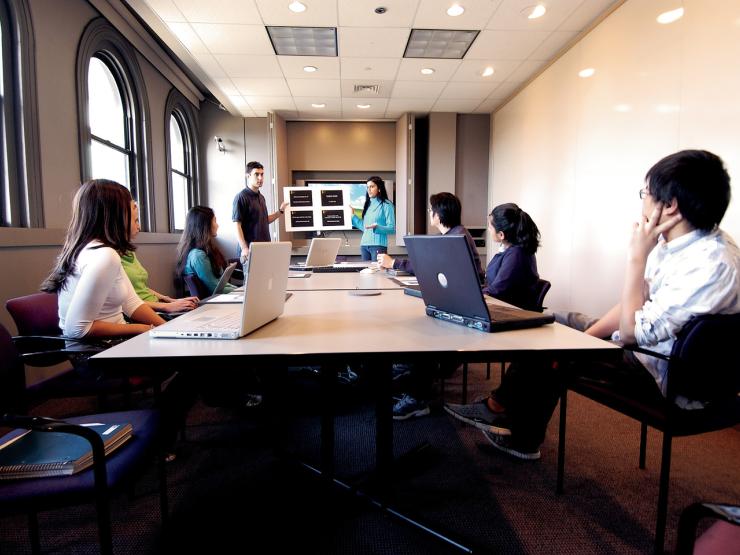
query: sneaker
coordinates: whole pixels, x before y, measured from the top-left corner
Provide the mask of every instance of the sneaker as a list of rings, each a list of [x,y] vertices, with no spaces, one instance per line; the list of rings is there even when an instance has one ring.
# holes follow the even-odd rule
[[[541,453],[539,449],[532,451],[526,451],[512,447],[511,435],[501,435],[490,431],[482,430],[484,436],[494,448],[516,458],[523,460],[539,460],[541,457]]]
[[[455,418],[461,421],[474,426],[484,431],[492,431],[500,435],[510,435],[511,433],[507,417],[505,413],[494,413],[487,407],[486,398],[480,401],[475,403],[465,405],[459,404],[445,404],[444,409]]]
[[[403,379],[411,375],[411,365],[407,364],[400,363],[396,363],[392,365],[392,380],[395,381]]]
[[[393,407],[393,420],[405,420],[414,417],[418,417],[425,416],[430,414],[430,409],[428,403],[424,401],[419,401],[407,394],[403,394],[401,398],[396,398],[396,402]]]
[[[337,373],[337,380],[340,384],[347,385],[352,385],[356,383],[359,379],[358,374],[352,370],[348,365],[345,369]]]

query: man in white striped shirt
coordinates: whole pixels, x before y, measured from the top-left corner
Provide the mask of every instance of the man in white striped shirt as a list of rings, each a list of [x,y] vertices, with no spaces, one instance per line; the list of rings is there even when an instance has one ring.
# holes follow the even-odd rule
[[[721,159],[708,151],[686,150],[664,157],[647,172],[645,188],[640,190],[643,219],[635,224],[628,252],[627,267],[621,301],[601,318],[583,327],[586,333],[599,337],[607,337],[664,354],[670,354],[676,335],[689,320],[702,314],[730,314],[740,312],[740,252],[731,237],[718,228],[730,201],[730,179]],[[520,459],[537,459],[549,420],[556,405],[564,374],[546,365],[512,364],[500,387],[479,405],[447,405],[447,409],[454,417],[483,429],[494,447]],[[571,369],[616,384],[640,397],[665,395],[666,362],[648,355],[625,352],[624,360],[620,364],[579,366]],[[696,403],[680,397],[676,402],[684,408],[692,408]],[[584,320],[571,315],[565,323],[575,326]]]

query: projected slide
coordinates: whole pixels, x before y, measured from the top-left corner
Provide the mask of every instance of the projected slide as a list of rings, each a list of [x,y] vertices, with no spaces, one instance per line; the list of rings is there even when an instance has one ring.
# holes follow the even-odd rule
[[[322,185],[321,186],[299,187],[284,187],[284,199],[290,203],[286,210],[286,217],[285,221],[286,231],[316,231],[347,230],[352,228],[351,218],[352,214],[350,185]]]

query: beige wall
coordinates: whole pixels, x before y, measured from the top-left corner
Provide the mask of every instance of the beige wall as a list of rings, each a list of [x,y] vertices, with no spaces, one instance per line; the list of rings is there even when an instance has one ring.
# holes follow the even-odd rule
[[[661,157],[684,148],[701,148],[713,151],[724,159],[736,186],[740,181],[740,109],[740,75],[736,70],[740,52],[740,3],[715,0],[684,0],[685,17],[670,25],[658,25],[654,19],[660,12],[676,7],[673,2],[632,0],[625,3],[496,114],[493,121],[492,175],[489,187],[489,205],[512,201],[518,203],[533,216],[542,233],[543,246],[537,256],[541,275],[554,283],[546,303],[553,308],[571,308],[598,315],[619,300],[627,243],[632,223],[640,216],[639,190],[649,167]],[[722,227],[740,239],[740,208],[736,199],[730,206]],[[579,70],[592,66],[597,71],[592,78],[578,78]]]
[[[291,171],[301,170],[314,171],[318,170],[331,171],[361,171],[370,175],[381,171],[395,171],[395,123],[379,122],[287,122],[287,145],[288,165]]]
[[[427,197],[440,192],[448,192],[455,193],[456,142],[457,132],[457,113],[431,113],[429,117],[429,143]],[[427,217],[427,233],[439,233],[431,225]]]
[[[487,206],[487,188],[489,173],[489,160],[490,116],[483,114],[457,114],[456,140],[455,193],[462,203],[462,223],[467,227],[478,227],[486,225],[486,214],[491,211]]]

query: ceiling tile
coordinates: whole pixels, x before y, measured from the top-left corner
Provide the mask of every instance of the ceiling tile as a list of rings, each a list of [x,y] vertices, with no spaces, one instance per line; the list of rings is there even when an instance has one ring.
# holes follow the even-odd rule
[[[306,112],[319,114],[323,114],[327,112],[341,112],[342,103],[340,97],[310,96],[305,97],[301,96],[294,96],[294,100],[297,110],[301,112]],[[314,108],[311,104],[325,104],[325,108]]]
[[[338,11],[339,24],[346,27],[381,27],[385,28],[394,27],[411,27],[419,0],[345,0],[339,2]],[[379,6],[387,8],[385,14],[377,14],[373,11]]]
[[[439,81],[448,81],[456,71],[462,60],[438,59],[427,59],[403,58],[401,62],[397,77],[397,80],[430,82]],[[425,75],[420,72],[424,68],[429,68],[434,69],[434,73],[430,75]]]
[[[284,79],[259,78],[234,78],[232,81],[242,95],[255,97],[263,95],[268,96],[290,96],[290,92],[287,84]]]
[[[193,57],[201,68],[212,78],[223,78],[228,76],[215,58],[209,54],[193,54]]]
[[[243,54],[266,55],[275,54],[264,27],[256,25],[241,25],[209,24],[197,23],[192,26],[212,54]]]
[[[287,79],[292,96],[316,96],[337,97],[341,97],[340,86],[340,80],[324,80],[302,79]]]
[[[282,97],[274,96],[267,98],[263,96],[245,96],[245,99],[253,110],[261,110],[263,109],[272,111],[277,110],[296,110],[295,104],[291,96]]]
[[[276,78],[283,77],[283,74],[275,56],[263,55],[233,54],[217,54],[214,57],[229,77],[235,78],[244,77],[271,77]]]
[[[451,80],[465,82],[477,82],[486,83],[494,81],[501,82],[505,80],[522,63],[519,61],[497,60],[490,59],[488,60],[463,60]],[[481,73],[488,67],[494,68],[494,74],[484,78]]]
[[[531,0],[504,0],[488,23],[485,29],[499,30],[555,31],[584,0],[559,0],[555,2],[547,2],[543,4],[548,8],[544,16],[534,19],[528,19],[526,14],[521,12],[532,7],[538,3]]]
[[[571,14],[563,23],[558,30],[565,31],[581,31],[589,27],[591,23],[603,13],[611,9],[615,5],[622,4],[621,0],[589,0],[583,2],[580,6],[578,10]]]
[[[472,113],[480,103],[480,100],[458,99],[439,99],[433,107],[432,112],[447,112],[468,113]]]
[[[497,107],[503,103],[504,99],[502,98],[490,98],[483,101],[472,113],[490,113],[494,111]]]
[[[341,89],[342,97],[349,98],[382,98],[389,97],[394,85],[394,81],[390,80],[376,80],[372,79],[354,80],[347,80],[343,79],[341,82]],[[355,92],[355,85],[378,85],[379,89],[377,94],[370,92]]]
[[[263,21],[266,25],[312,27],[337,27],[336,0],[302,0],[307,8],[304,12],[296,13],[288,9],[291,0],[255,0]]]
[[[431,98],[436,99],[444,88],[446,84],[445,82],[430,82],[408,81],[396,81],[392,93],[392,98]]]
[[[375,99],[342,99],[342,111],[344,115],[351,114],[355,117],[383,117],[385,113],[388,98],[377,98]],[[370,107],[366,109],[357,108],[357,104],[364,105],[370,104]]]
[[[528,80],[546,64],[546,62],[534,60],[526,60],[506,80],[508,82],[522,83]]]
[[[192,54],[206,54],[210,53],[208,49],[193,28],[189,23],[172,22],[168,22],[167,25],[183,46]]]
[[[342,118],[342,111],[334,111],[314,110],[316,109],[308,111],[299,111],[299,117],[303,119],[327,119],[334,120]]]
[[[341,75],[342,79],[372,80],[391,80],[395,79],[397,74],[401,59],[385,58],[353,58],[343,57],[340,59],[341,69]]]
[[[499,84],[495,82],[489,83],[452,82],[451,82],[449,82],[438,98],[443,99],[475,99],[479,102],[488,97],[491,93]]]
[[[233,83],[230,78],[215,78],[214,83],[227,95],[238,95],[239,93],[236,87]]]
[[[492,58],[500,60],[524,60],[545,40],[550,33],[545,31],[494,31],[486,30],[481,32],[466,55],[465,59],[488,59]]]
[[[359,57],[364,58],[368,53],[372,53],[373,57],[380,57],[401,58],[403,54],[410,31],[409,29],[385,29],[381,32],[374,28],[365,28],[354,27],[350,28],[340,28],[338,32],[338,43],[339,57]]]
[[[465,9],[462,15],[454,17],[447,15],[446,11],[453,3],[449,0],[425,0],[420,3],[413,25],[414,28],[433,29],[453,29],[466,30],[483,29],[502,0],[466,0],[459,2]]]
[[[278,61],[286,78],[305,79],[314,79],[323,80],[340,78],[339,63],[339,58],[335,57],[307,56],[277,56]],[[317,67],[317,72],[309,73],[302,69],[307,66]]]
[[[392,98],[388,100],[387,111],[391,111],[404,113],[407,112],[429,112],[434,104],[435,99],[431,98]]]
[[[172,0],[144,0],[162,21],[169,22],[185,22],[186,20],[184,15],[176,6]]]
[[[189,21],[194,22],[221,23],[242,23],[247,24],[261,21],[260,17],[253,0],[209,0],[207,3],[202,0],[172,0]]]
[[[555,31],[549,36],[530,54],[529,59],[534,60],[539,60],[544,61],[553,59],[556,54],[567,44],[575,38],[579,33],[575,31]]]
[[[503,99],[507,98],[517,90],[523,84],[520,82],[504,82],[497,87],[488,98],[498,98]]]

